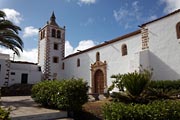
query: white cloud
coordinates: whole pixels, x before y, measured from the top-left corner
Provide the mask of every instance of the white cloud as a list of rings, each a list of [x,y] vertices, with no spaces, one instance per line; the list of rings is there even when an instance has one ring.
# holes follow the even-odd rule
[[[156,15],[153,15],[148,18],[149,21],[154,20],[158,18]]]
[[[116,21],[119,22],[128,16],[129,16],[129,14],[128,10],[120,8],[118,11],[114,10],[113,13],[114,16]]]
[[[130,3],[128,3],[116,10],[113,10],[113,15],[116,21],[119,25],[124,27],[126,29],[133,28],[138,26],[138,24],[142,24],[142,23],[156,19],[157,19],[157,16],[155,15],[150,14],[152,13],[146,14],[144,14],[143,11],[143,5],[142,7],[139,1],[133,1],[133,2],[129,4]]]
[[[133,9],[134,7],[135,12],[139,11],[139,5],[138,7],[139,2],[138,1],[134,1],[132,4]]]
[[[91,4],[95,4],[96,2],[96,0],[80,0],[76,3],[81,6],[83,4],[90,5]]]
[[[70,45],[69,41],[66,41],[65,44],[65,56],[67,56],[73,53],[79,52],[77,51],[80,50],[81,51],[89,48],[95,46],[95,44],[93,40],[82,40],[82,42],[81,40],[76,48],[73,48],[71,44]]]
[[[30,37],[38,35],[38,31],[40,31],[38,29],[33,27],[34,26],[29,26],[24,28],[23,37]]]
[[[21,14],[15,10],[13,9],[6,8],[1,10],[4,11],[6,14],[7,19],[15,23],[16,24],[21,24],[19,23],[23,20]]]
[[[67,56],[73,53],[73,48],[69,41],[65,41],[65,56]]]
[[[16,56],[15,60],[26,61],[30,62],[37,63],[38,55],[38,49],[36,48],[29,50],[24,50],[22,54],[21,52],[21,56],[19,57]]]
[[[37,48],[33,48],[35,49],[28,50],[24,50],[20,55],[20,57],[19,57],[15,55],[14,60],[17,61],[26,61],[30,62],[37,63],[38,56],[37,58],[38,54],[38,52]],[[13,60],[13,53],[15,53],[11,50],[1,47],[0,48],[0,53],[9,54],[10,54],[10,59]]]
[[[142,14],[140,10],[141,10],[141,6],[140,8],[139,3],[138,1],[135,1],[130,4],[126,4],[125,6],[119,8],[119,10],[115,10],[113,11],[113,15],[115,19],[120,25],[124,26],[125,29],[130,28],[134,25],[134,22],[138,21],[142,21]]]
[[[79,2],[86,4],[93,4],[97,1],[95,0],[79,0]]]
[[[76,50],[84,50],[89,48],[95,46],[95,45],[94,41],[90,40],[82,40],[84,41],[80,41],[78,46],[75,48],[73,48],[69,41],[66,41],[65,44],[65,56],[67,56],[76,52],[79,52]],[[33,48],[35,49],[25,50],[20,54],[20,57],[19,57],[15,55],[15,59],[14,60],[17,61],[25,61],[30,62],[37,63],[38,55],[38,50],[37,48]],[[3,47],[0,47],[0,53],[9,54],[10,54],[10,59],[13,60],[13,55],[14,52],[11,50],[7,49]]]
[[[84,50],[91,47],[95,46],[95,43],[91,40],[82,40],[84,41],[80,41],[78,46],[74,49],[74,53],[78,51],[76,50]]]
[[[86,22],[84,23],[79,24],[82,26],[87,26],[93,24],[95,20],[92,18],[88,18]]]
[[[166,4],[166,6],[164,10],[165,13],[169,13],[174,11],[180,8],[180,0],[160,0],[161,2]]]

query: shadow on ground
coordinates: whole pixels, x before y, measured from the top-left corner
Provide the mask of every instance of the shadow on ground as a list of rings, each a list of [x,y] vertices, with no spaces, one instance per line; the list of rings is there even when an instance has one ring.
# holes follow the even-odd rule
[[[100,117],[98,117],[91,113],[84,111],[80,112],[78,115],[78,112],[75,116],[74,114],[74,120],[104,120]]]

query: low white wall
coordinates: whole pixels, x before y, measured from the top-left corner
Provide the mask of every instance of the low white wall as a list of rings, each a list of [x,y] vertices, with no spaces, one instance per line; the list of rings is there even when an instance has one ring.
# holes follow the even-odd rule
[[[21,83],[22,75],[23,74],[28,74],[28,76],[27,83],[30,84],[34,84],[41,81],[41,78],[42,74],[40,70],[39,72],[39,67],[41,66],[30,64],[15,63],[11,63],[11,67],[9,68],[11,68],[9,81],[9,86],[12,85],[16,83]]]

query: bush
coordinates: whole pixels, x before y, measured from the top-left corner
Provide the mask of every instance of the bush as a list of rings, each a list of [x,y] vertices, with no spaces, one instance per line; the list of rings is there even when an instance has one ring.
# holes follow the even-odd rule
[[[144,100],[144,94],[143,94],[149,83],[150,82],[151,74],[149,71],[145,70],[143,71],[140,72],[140,73],[136,71],[134,72],[121,75],[120,74],[111,76],[111,78],[115,78],[117,80],[113,81],[113,82],[112,86],[110,86],[109,90],[111,90],[115,87],[119,88],[119,93],[113,94],[114,100],[120,101],[123,99],[121,98],[128,100],[126,101],[139,102],[147,102],[145,101]]]
[[[42,81],[44,82],[40,82],[34,85],[31,91],[32,92],[31,96],[35,101],[36,102],[42,104],[44,106],[52,107],[53,108],[57,108],[57,104],[54,98],[56,96],[57,96],[59,90],[60,82],[58,81]]]
[[[180,80],[158,80],[154,81],[151,81],[149,85],[149,87],[157,89],[169,90],[168,91],[175,89],[178,90],[180,89]]]
[[[149,85],[149,90],[148,88],[149,92],[150,92],[154,94],[156,94],[156,96],[162,97],[166,97],[175,96],[179,95],[180,91],[180,80],[159,80],[155,81],[151,81]]]
[[[132,104],[116,103],[106,104],[103,108],[103,116],[105,120],[179,120],[180,118],[180,102],[178,101],[166,100],[168,101],[155,101],[146,105],[144,104],[136,104],[130,103]]]
[[[144,91],[148,84],[150,80],[149,76],[148,78],[147,75],[144,73],[139,73],[135,71],[136,72],[125,74],[124,74],[122,78],[123,82],[125,88],[127,89],[128,93],[129,94],[134,97],[139,97],[143,91]]]
[[[74,111],[78,111],[82,109],[82,105],[87,102],[88,98],[87,93],[88,89],[87,82],[85,82],[81,79],[71,79],[71,80],[53,81],[44,81],[37,84],[33,86],[32,91],[32,98],[37,102],[43,105],[53,108],[55,108],[63,110]]]
[[[9,113],[10,115],[10,112],[5,110],[0,107],[0,120],[10,120]]]

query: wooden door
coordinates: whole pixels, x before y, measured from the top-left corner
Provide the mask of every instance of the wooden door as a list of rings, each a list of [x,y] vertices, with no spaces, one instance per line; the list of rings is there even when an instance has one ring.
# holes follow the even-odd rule
[[[104,93],[104,76],[102,71],[101,70],[97,70],[95,74],[95,75],[94,79],[95,77],[94,82],[94,92],[97,93]]]

